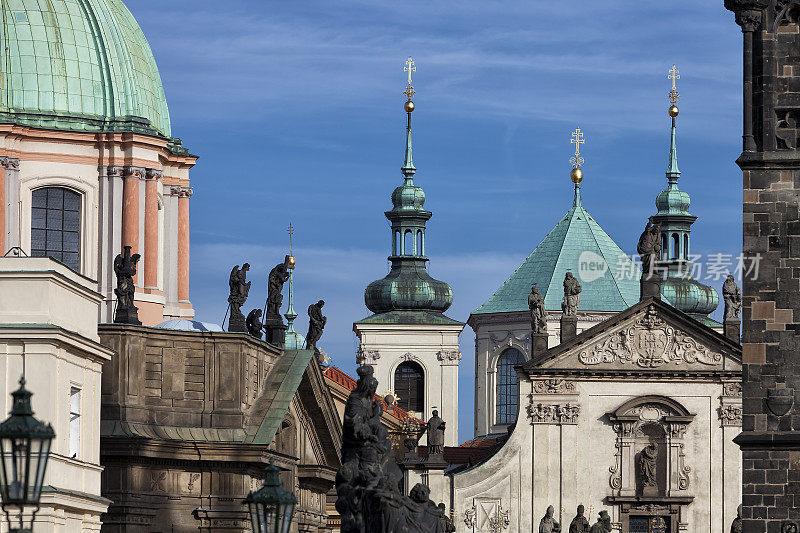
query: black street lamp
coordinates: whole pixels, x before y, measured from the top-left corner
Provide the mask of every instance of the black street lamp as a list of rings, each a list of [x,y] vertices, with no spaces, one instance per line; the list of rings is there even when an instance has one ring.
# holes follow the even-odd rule
[[[281,486],[279,478],[279,468],[274,465],[272,458],[269,465],[265,469],[266,473],[263,487],[255,492],[250,492],[244,501],[248,507],[253,533],[287,533],[290,527],[294,510],[297,500],[293,494],[284,490]]]
[[[55,435],[51,425],[41,422],[34,418],[30,399],[33,394],[24,387],[25,382],[24,377],[20,381],[20,388],[12,393],[13,403],[9,418],[0,425],[0,496],[2,500],[2,507],[11,532],[20,533],[32,532],[35,515],[39,508],[39,503],[51,442]],[[19,527],[13,528],[9,508],[19,508]],[[33,510],[26,528],[24,516],[24,509],[33,506]]]

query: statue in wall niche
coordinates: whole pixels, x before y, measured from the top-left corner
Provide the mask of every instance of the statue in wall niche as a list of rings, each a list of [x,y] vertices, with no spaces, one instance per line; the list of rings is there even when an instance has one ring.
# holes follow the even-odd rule
[[[590,528],[590,533],[610,533],[612,530],[611,518],[606,510],[600,510],[597,522]]]
[[[648,221],[644,230],[640,237],[637,247],[637,252],[640,256],[641,260],[643,274],[643,278],[648,279],[654,275],[656,264],[661,254],[662,249],[661,240],[661,226],[652,224],[652,216]]]
[[[571,272],[567,271],[565,277],[563,284],[564,290],[564,296],[562,302],[562,311],[564,316],[576,316],[580,300],[580,295],[582,288],[578,281]]]
[[[246,320],[241,310],[248,297],[251,283],[245,280],[250,267],[249,263],[244,263],[241,268],[237,265],[234,266],[229,277],[229,289],[230,291],[228,300],[230,308],[230,315],[228,327],[228,331],[233,332],[242,332],[247,331]]]
[[[433,410],[431,419],[427,422],[427,431],[429,454],[431,456],[435,455],[439,456],[443,456],[444,439],[445,427],[446,423],[439,416],[438,410]]]
[[[546,313],[544,299],[539,292],[537,286],[533,285],[531,293],[528,297],[528,301],[531,317],[531,326],[533,334],[547,334],[546,319]]]
[[[309,324],[308,333],[306,337],[306,349],[310,350],[314,350],[315,354],[320,354],[319,350],[316,345],[321,337],[328,318],[322,315],[322,308],[325,303],[322,299],[315,304],[308,306]]]
[[[731,533],[742,533],[742,519],[741,517],[742,505],[740,504],[737,509],[737,516],[733,521],[730,529]]]
[[[280,314],[280,309],[282,304],[283,298],[282,292],[284,283],[289,280],[290,274],[289,275],[290,256],[286,255],[284,262],[277,265],[269,272],[268,279],[268,293],[266,311],[265,322],[270,322],[283,323]]]
[[[583,505],[579,505],[577,508],[577,514],[573,519],[570,525],[569,529],[569,533],[588,533],[590,528],[589,520],[584,516],[585,509]]]
[[[554,507],[551,505],[547,508],[545,516],[541,519],[539,527],[539,533],[561,533],[561,527],[559,523],[554,519]]]
[[[723,284],[722,291],[725,306],[724,309],[724,320],[735,319],[733,320],[739,319],[740,313],[742,306],[742,296],[739,288],[734,279],[734,276],[729,274],[726,280]]]
[[[131,246],[123,246],[124,251],[123,254],[118,254],[114,260],[113,266],[117,281],[117,287],[114,291],[117,298],[117,303],[114,323],[142,325],[138,318],[138,309],[134,304],[135,285],[133,278],[137,272],[137,264],[140,259],[140,254],[131,254]]]
[[[262,311],[260,308],[251,310],[246,319],[246,326],[248,331],[252,336],[261,340],[263,326],[261,322]]]
[[[642,486],[643,490],[646,490],[651,487],[657,487],[657,481],[656,477],[658,449],[654,443],[651,443],[640,452],[639,463]]]
[[[374,399],[378,384],[372,365],[362,365],[357,371],[359,377],[355,388],[350,394],[345,407],[342,438],[342,464],[336,476],[337,501],[335,505],[342,518],[341,533],[445,533],[439,510],[429,498],[429,489],[421,484],[414,485],[408,497],[399,491],[398,484],[402,475],[396,463],[390,458],[391,446],[387,431],[381,422],[382,406]]]

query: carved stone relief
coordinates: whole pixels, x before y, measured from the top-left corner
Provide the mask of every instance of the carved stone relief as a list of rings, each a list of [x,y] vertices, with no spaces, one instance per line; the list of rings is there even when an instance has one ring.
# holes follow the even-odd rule
[[[370,350],[359,347],[357,354],[356,359],[357,364],[362,365],[366,364],[371,365],[376,364],[377,360],[380,359],[380,354],[378,350]]]
[[[742,406],[734,404],[723,404],[719,410],[719,415],[722,426],[742,426]]]
[[[533,381],[533,389],[535,393],[542,394],[574,394],[576,391],[576,387],[574,382],[562,379],[549,379],[545,380]]]
[[[496,334],[494,333],[490,334],[490,339],[493,353],[502,347],[510,347],[516,344],[523,347],[526,352],[530,351],[531,336],[530,332],[518,335],[517,336],[510,330],[505,332],[505,334]]]
[[[443,350],[438,352],[437,353],[437,359],[444,364],[458,364],[462,359],[462,355],[460,351],[456,350]]]
[[[555,403],[544,403],[536,402],[532,397],[527,409],[532,424],[577,424],[581,408],[579,404],[575,403],[565,403],[561,404]]]
[[[722,355],[711,350],[686,333],[668,325],[658,317],[655,309],[652,305],[647,310],[644,317],[636,323],[613,332],[580,352],[577,358],[581,363],[588,366],[604,363],[618,363],[635,365],[644,368],[657,368],[670,364],[676,365],[699,364],[718,367],[722,362]]]

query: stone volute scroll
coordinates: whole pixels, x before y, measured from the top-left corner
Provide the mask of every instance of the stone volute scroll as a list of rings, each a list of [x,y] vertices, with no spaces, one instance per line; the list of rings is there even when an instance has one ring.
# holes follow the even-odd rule
[[[686,431],[695,416],[674,399],[661,396],[645,396],[630,400],[606,416],[617,435],[615,461],[609,469],[610,496],[617,501],[633,498],[645,497],[662,499],[666,501],[677,498],[683,500],[690,496],[691,469],[686,463],[684,442]]]

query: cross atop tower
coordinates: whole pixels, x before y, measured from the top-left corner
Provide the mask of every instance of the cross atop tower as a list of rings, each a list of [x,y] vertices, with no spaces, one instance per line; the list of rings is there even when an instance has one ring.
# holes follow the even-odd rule
[[[580,155],[580,145],[585,144],[584,133],[579,129],[581,128],[577,128],[572,134],[572,138],[570,142],[575,145],[575,152],[574,156],[570,160],[570,162],[574,168],[578,168],[584,163],[584,159]]]
[[[408,72],[408,85],[411,86],[412,84],[412,73],[416,71],[414,60],[410,56],[405,63],[404,72]]]
[[[295,234],[295,229],[291,223],[290,223],[287,229],[287,232],[289,236],[290,252],[290,256],[293,256],[293,248],[292,239],[294,232]]]
[[[671,91],[669,93],[669,98],[672,104],[675,105],[680,96],[677,90],[676,82],[680,77],[679,70],[675,64],[668,70],[668,79],[670,79],[672,83]]]

